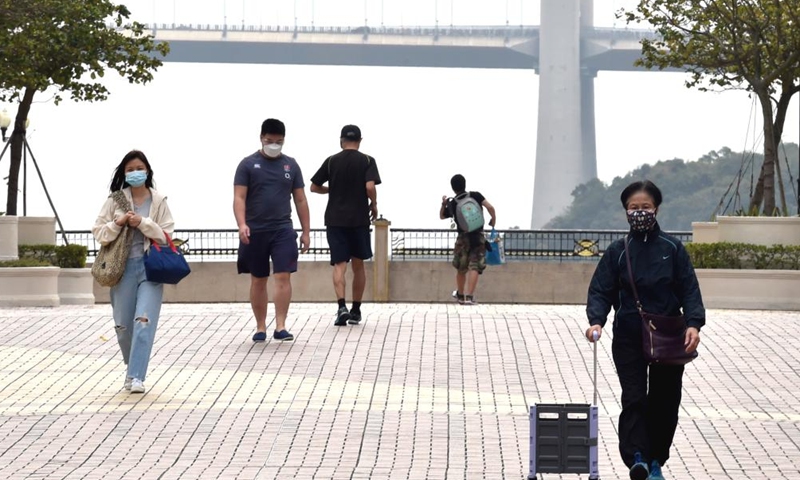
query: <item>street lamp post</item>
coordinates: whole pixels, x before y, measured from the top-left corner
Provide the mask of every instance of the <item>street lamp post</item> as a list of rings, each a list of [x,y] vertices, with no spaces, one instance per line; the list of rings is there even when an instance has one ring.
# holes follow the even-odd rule
[[[30,157],[48,202],[52,210],[60,230],[61,235],[65,245],[68,243],[64,228],[53,202],[46,185],[37,161],[31,149],[27,139],[27,130],[30,124],[30,119],[26,118],[23,129],[19,130],[15,129],[10,137],[6,138],[6,130],[10,126],[12,118],[5,109],[0,114],[0,130],[2,130],[2,135],[4,146],[0,154],[0,162],[12,142],[12,138],[17,134],[22,138],[23,156],[22,162],[23,176],[23,216],[27,216],[27,167],[28,157]]]
[[[6,134],[7,130],[11,123],[11,118],[6,109],[2,109],[4,110],[0,114],[0,130],[2,133],[2,141],[5,143],[7,140]]]

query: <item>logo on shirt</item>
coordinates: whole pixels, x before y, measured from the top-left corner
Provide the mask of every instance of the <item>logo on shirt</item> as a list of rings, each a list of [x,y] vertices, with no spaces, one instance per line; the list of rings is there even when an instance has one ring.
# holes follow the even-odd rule
[[[261,165],[260,164],[256,164],[255,163],[254,168],[259,169],[261,168]]]
[[[291,166],[288,164],[284,164],[284,170],[285,172],[289,172],[291,170]]]

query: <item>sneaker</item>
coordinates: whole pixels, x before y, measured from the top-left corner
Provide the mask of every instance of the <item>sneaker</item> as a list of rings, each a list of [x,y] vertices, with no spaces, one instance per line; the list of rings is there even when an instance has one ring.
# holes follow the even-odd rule
[[[476,305],[477,303],[472,295],[465,295],[464,298],[463,302],[460,302],[464,305]]]
[[[662,474],[659,462],[655,460],[651,461],[650,474],[647,480],[665,480]]]
[[[352,310],[349,312],[350,318],[347,322],[351,325],[358,325],[361,320],[362,319],[360,311],[352,311]]]
[[[649,474],[648,468],[647,464],[643,461],[642,456],[640,452],[636,452],[634,458],[634,464],[630,470],[630,480],[648,480]]]
[[[273,334],[273,339],[277,341],[292,341],[294,340],[294,336],[286,330],[283,330],[279,331],[275,330]]]
[[[462,305],[464,304],[466,299],[464,295],[457,292],[457,290],[454,290],[451,295],[454,300],[458,303]]]
[[[336,321],[334,323],[335,326],[343,326],[347,325],[348,320],[352,318],[347,308],[345,307],[340,307],[337,313]]]
[[[131,385],[130,389],[131,393],[145,393],[145,387],[142,381],[134,377],[131,381]]]
[[[130,391],[131,389],[131,383],[133,379],[126,374],[124,383],[123,388],[126,390]]]

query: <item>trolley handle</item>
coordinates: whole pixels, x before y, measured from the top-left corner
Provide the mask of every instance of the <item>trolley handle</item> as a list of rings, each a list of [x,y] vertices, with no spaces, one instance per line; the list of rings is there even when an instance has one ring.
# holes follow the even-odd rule
[[[593,372],[594,370],[593,381],[594,392],[593,399],[593,405],[597,406],[598,404],[597,374],[598,367],[597,354],[597,346],[599,338],[599,332],[595,330],[592,332],[593,342]]]

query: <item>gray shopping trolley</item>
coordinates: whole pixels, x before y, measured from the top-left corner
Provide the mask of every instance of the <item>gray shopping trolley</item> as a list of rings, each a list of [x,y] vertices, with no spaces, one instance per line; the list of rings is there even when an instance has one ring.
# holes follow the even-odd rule
[[[597,334],[595,331],[594,351],[593,349],[594,391],[593,404],[536,404],[530,407],[530,457],[529,480],[537,480],[537,474],[561,474],[566,473],[589,474],[589,480],[599,480],[598,455],[597,360]]]

